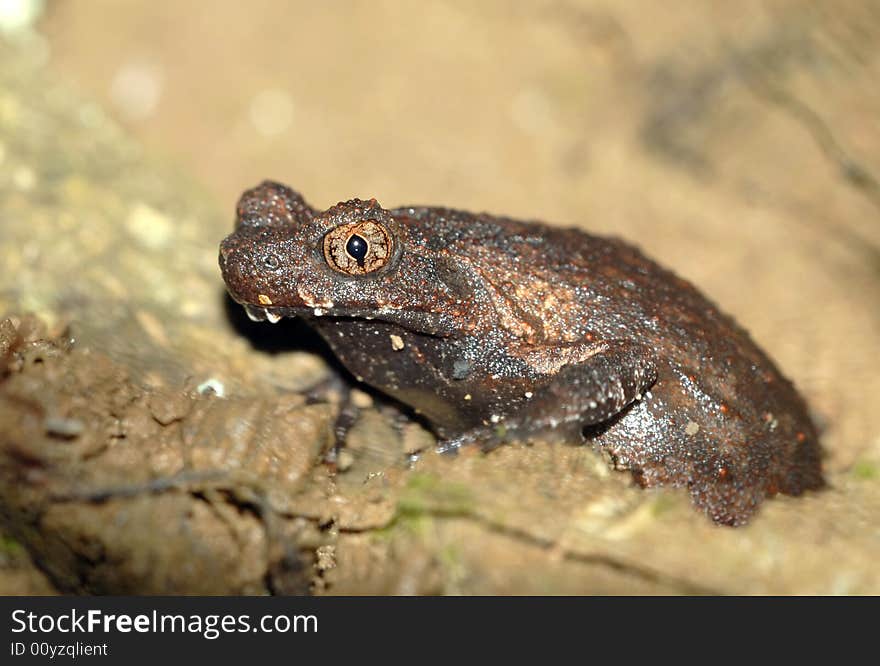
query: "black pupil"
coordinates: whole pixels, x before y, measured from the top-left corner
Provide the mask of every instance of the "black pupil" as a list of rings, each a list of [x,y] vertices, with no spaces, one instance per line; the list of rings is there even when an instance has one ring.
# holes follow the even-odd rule
[[[367,253],[368,247],[367,241],[362,237],[354,233],[348,240],[345,248],[346,252],[362,267]]]

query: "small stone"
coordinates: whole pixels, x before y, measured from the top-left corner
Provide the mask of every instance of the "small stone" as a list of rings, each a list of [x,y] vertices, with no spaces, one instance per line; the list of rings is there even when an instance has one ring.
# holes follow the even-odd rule
[[[77,419],[52,416],[45,418],[44,424],[45,432],[51,436],[66,439],[72,439],[77,437],[83,432],[85,427],[83,422]]]
[[[405,345],[403,339],[399,336],[391,333],[390,337],[392,349],[395,351],[399,351],[403,349]]]
[[[225,393],[225,387],[223,383],[216,379],[210,378],[197,386],[197,392],[202,395],[208,395],[212,394],[222,398]]]
[[[21,338],[16,326],[11,319],[7,318],[0,321],[0,359],[5,357],[16,347],[21,343]]]
[[[350,400],[353,405],[359,409],[367,409],[373,406],[373,398],[365,392],[358,389],[352,389],[350,395]]]
[[[349,450],[343,450],[337,455],[336,464],[337,471],[344,472],[351,468],[355,461],[354,455]]]
[[[316,567],[320,570],[328,570],[336,567],[335,545],[324,545],[316,548],[316,557],[317,555]]]
[[[132,208],[126,220],[125,226],[131,236],[150,249],[161,249],[167,246],[171,241],[174,230],[172,222],[168,217],[159,211],[143,203],[137,203]]]
[[[690,420],[685,427],[685,432],[688,436],[692,436],[698,433],[701,427],[696,423]]]

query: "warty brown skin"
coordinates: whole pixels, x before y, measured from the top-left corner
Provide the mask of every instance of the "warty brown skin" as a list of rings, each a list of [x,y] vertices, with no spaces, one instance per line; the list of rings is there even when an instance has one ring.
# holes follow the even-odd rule
[[[695,504],[719,524],[744,525],[765,497],[781,492],[794,496],[823,485],[817,434],[801,397],[745,332],[689,284],[622,241],[540,224],[440,208],[383,209],[374,201],[350,200],[319,213],[307,205],[299,194],[281,184],[265,182],[240,197],[236,230],[220,246],[220,265],[229,293],[257,319],[299,316],[311,323],[355,377],[417,410],[428,419],[447,448],[473,442],[488,446],[509,439],[551,433],[571,442],[586,439],[644,486],[687,486]],[[369,236],[346,246],[350,234]],[[331,267],[341,257],[345,266]]]

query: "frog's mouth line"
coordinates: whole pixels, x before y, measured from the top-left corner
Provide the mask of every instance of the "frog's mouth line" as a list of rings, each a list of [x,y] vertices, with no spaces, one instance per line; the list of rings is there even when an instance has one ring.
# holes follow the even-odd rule
[[[271,307],[259,306],[247,303],[241,303],[249,319],[255,322],[262,322],[267,321],[274,324],[278,323],[284,318],[292,318],[301,317],[309,320],[326,317],[332,320],[361,320],[368,321],[378,319],[371,315],[346,314],[335,311],[331,313],[326,309],[318,307],[309,309],[286,307]],[[447,337],[442,334],[426,333],[417,328],[411,327],[399,322],[385,322],[397,326],[402,329],[425,337],[440,338]]]
[[[276,324],[284,318],[292,318],[306,316],[310,314],[315,317],[321,317],[329,313],[327,309],[319,307],[309,308],[279,307],[273,307],[259,306],[247,303],[242,304],[249,319],[255,322],[260,322],[267,321],[271,323]]]
[[[329,310],[322,307],[303,308],[289,307],[266,307],[246,303],[242,304],[249,319],[256,322],[267,321],[274,324],[279,322],[282,318],[307,317],[309,316],[320,317],[327,315]]]

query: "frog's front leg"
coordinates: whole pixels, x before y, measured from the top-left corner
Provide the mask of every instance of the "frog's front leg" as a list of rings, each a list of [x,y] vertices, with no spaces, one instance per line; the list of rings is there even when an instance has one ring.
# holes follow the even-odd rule
[[[541,376],[521,419],[523,429],[534,431],[558,427],[570,424],[579,431],[585,427],[607,421],[643,395],[657,381],[657,368],[653,352],[642,345],[627,341],[611,341],[579,347],[561,354],[558,350],[537,350],[532,354],[531,365],[537,369],[546,368],[553,371]],[[557,369],[552,366],[561,361],[565,363]]]
[[[658,380],[654,354],[647,347],[626,341],[610,341],[601,343],[574,345],[562,349],[558,347],[536,348],[520,351],[519,358],[525,359],[532,373],[528,381],[499,378],[486,388],[498,397],[482,425],[443,439],[440,446],[443,451],[453,450],[465,444],[477,443],[487,449],[509,439],[520,439],[529,435],[553,432],[560,438],[578,442],[583,429],[609,420],[643,395]]]

